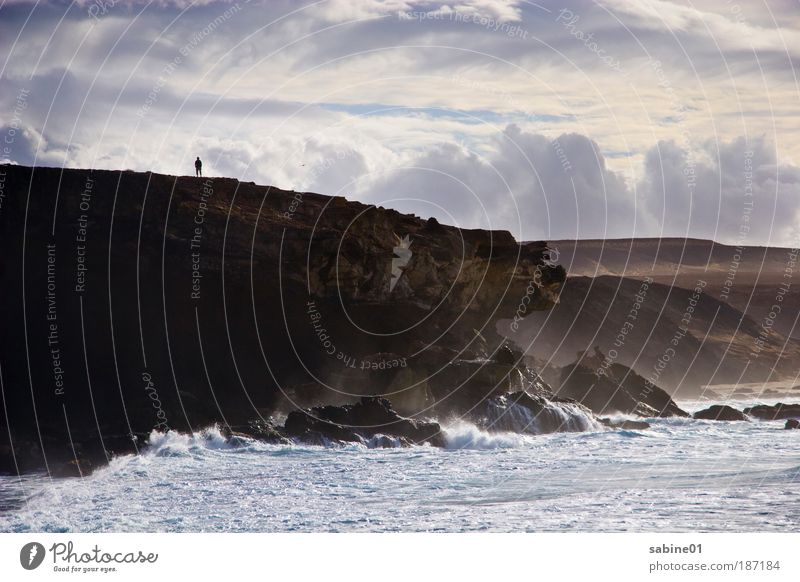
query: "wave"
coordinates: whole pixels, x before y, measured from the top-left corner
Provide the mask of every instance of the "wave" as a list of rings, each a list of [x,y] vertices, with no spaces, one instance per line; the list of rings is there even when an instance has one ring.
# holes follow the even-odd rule
[[[445,439],[447,449],[453,449],[484,450],[518,448],[526,444],[528,438],[521,434],[509,432],[490,432],[481,429],[475,425],[464,421],[460,421],[442,428]]]
[[[313,444],[294,439],[291,444],[271,444],[239,435],[225,436],[218,426],[214,425],[193,433],[152,431],[142,452],[145,455],[164,457],[196,456],[207,451],[235,451],[264,449],[271,452],[282,449],[293,450],[328,448],[338,448],[342,449],[355,448],[359,449],[400,448],[409,445],[403,439],[381,434],[376,434],[370,437],[361,437],[359,442],[344,443],[323,438],[321,440],[322,444]]]
[[[486,413],[487,426],[494,430],[517,433],[537,435],[558,432],[575,432],[596,431],[602,428],[589,412],[581,406],[570,402],[552,402],[541,398],[540,410],[535,411],[527,406],[520,405],[510,397],[504,396],[488,403]]]
[[[143,454],[163,457],[176,456],[189,456],[205,451],[224,451],[241,449],[255,445],[256,441],[245,437],[237,436],[227,437],[223,435],[218,426],[214,425],[193,433],[183,433],[175,431],[164,432],[153,430],[147,441],[147,447],[143,450]]]

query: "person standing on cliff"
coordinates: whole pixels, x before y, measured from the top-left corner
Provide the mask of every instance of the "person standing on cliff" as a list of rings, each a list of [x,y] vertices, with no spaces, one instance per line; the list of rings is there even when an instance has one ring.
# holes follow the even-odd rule
[[[196,159],[195,164],[196,176],[198,177],[202,177],[202,162],[198,156]]]

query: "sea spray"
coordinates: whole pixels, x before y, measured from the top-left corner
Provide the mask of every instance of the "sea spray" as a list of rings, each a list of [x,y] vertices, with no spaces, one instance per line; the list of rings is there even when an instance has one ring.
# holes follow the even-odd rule
[[[473,424],[465,421],[459,421],[443,428],[447,449],[458,450],[464,449],[475,450],[509,449],[523,446],[528,438],[523,435],[509,432],[491,432],[484,430]]]
[[[488,430],[530,434],[535,435],[557,432],[580,432],[594,430],[600,430],[600,426],[585,408],[575,403],[567,402],[553,402],[540,397],[533,398],[524,393],[517,393],[521,396],[509,395],[495,398],[486,403],[485,425]],[[529,407],[520,403],[521,399],[534,405]]]

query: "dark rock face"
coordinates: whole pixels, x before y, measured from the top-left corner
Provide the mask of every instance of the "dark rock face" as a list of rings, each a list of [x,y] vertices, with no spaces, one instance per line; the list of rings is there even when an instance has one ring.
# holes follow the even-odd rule
[[[470,413],[469,417],[486,430],[502,432],[512,432],[532,434],[547,434],[555,432],[578,432],[596,429],[598,425],[591,411],[574,400],[528,393],[524,390],[490,398]]]
[[[16,467],[37,468],[74,458],[70,440],[86,451],[101,451],[100,459],[131,450],[132,436],[149,434],[152,429],[196,430],[214,423],[242,428],[249,420],[322,404],[343,404],[355,397],[385,395],[407,415],[469,407],[496,389],[485,381],[497,379],[501,391],[520,374],[505,352],[493,361],[504,340],[494,331],[497,319],[514,317],[522,303],[526,313],[552,307],[565,276],[564,268],[544,263],[549,250],[543,242],[517,243],[509,233],[461,229],[336,197],[282,190],[226,178],[179,177],[147,173],[4,166],[4,199],[0,216],[0,288],[0,350],[6,406],[0,417],[0,470],[15,473]],[[480,359],[494,363],[460,388],[455,376]],[[106,435],[121,435],[126,446],[107,446]],[[17,463],[7,454],[19,447]],[[19,345],[27,337],[27,351]]]
[[[793,249],[770,247],[736,248],[705,240],[658,238],[658,239],[551,241],[558,250],[560,263],[569,267],[570,279],[561,292],[558,305],[546,313],[536,313],[522,322],[518,333],[512,335],[522,347],[532,344],[528,354],[562,367],[573,362],[575,353],[597,346],[605,353],[618,352],[617,360],[672,394],[697,396],[705,385],[794,380],[800,351],[800,342],[792,336],[794,317],[786,315],[800,310],[800,290],[792,288],[782,299],[782,312],[765,338],[760,327],[774,303],[773,278],[780,278]],[[732,256],[741,257],[734,289],[726,285]],[[687,332],[673,346],[670,341],[685,323]],[[691,320],[681,323],[689,307],[693,308]],[[759,345],[759,358],[750,357],[754,345]],[[659,363],[671,346],[668,365]],[[626,333],[624,347],[619,342],[621,330]],[[697,296],[694,290],[702,284],[702,293]],[[635,319],[628,317],[635,306]]]
[[[389,401],[383,398],[363,397],[355,404],[350,405],[317,407],[307,410],[291,412],[287,417],[284,429],[284,434],[312,443],[320,443],[326,440],[344,442],[362,442],[376,436],[398,438],[402,443],[413,444],[429,443],[434,446],[445,446],[439,423],[418,421],[402,417],[394,411]]]
[[[788,430],[793,429],[800,429],[800,420],[794,419],[790,419],[786,421],[784,428]]]
[[[750,421],[746,414],[734,408],[727,405],[713,405],[708,408],[694,413],[693,418],[707,420],[730,421]]]
[[[289,444],[290,440],[284,436],[282,429],[267,421],[261,420],[255,420],[245,424],[228,427],[223,427],[222,434],[227,437],[245,437],[254,439],[271,444]]]
[[[572,398],[591,409],[596,414],[611,414],[615,413],[632,414],[643,417],[689,417],[690,415],[679,407],[668,394],[627,367],[617,363],[610,363],[598,350],[591,356],[584,355],[578,362],[561,369],[561,383],[557,390],[558,395]]]
[[[800,418],[800,404],[789,404],[780,403],[773,405],[759,405],[744,409],[744,413],[762,420],[783,420],[787,419]]]

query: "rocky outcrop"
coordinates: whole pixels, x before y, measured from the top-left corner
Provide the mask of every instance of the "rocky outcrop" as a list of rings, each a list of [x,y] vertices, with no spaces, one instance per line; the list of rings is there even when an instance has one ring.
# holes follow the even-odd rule
[[[356,404],[339,406],[326,406],[291,412],[287,417],[283,431],[286,436],[296,438],[306,443],[323,444],[330,442],[364,442],[376,437],[397,439],[402,444],[419,444],[428,443],[434,446],[444,446],[444,440],[440,425],[435,422],[418,421],[402,417],[394,411],[389,401],[383,398],[363,397]]]
[[[778,403],[774,405],[759,405],[744,409],[744,413],[762,420],[783,420],[787,419],[800,418],[800,404],[790,404]]]
[[[552,306],[565,276],[563,268],[546,264],[547,244],[539,242],[517,243],[509,232],[460,229],[391,210],[311,193],[288,191],[225,178],[195,178],[131,172],[4,166],[3,203],[0,213],[0,288],[0,349],[5,399],[0,421],[0,471],[15,473],[18,466],[44,468],[80,457],[71,448],[101,452],[99,459],[137,449],[136,437],[154,429],[189,431],[215,424],[235,430],[253,419],[326,404],[341,405],[363,396],[385,396],[407,416],[469,409],[482,399],[519,386],[524,374],[501,348],[505,340],[494,331],[497,319],[519,317]]]
[[[580,432],[599,428],[599,424],[590,410],[571,399],[544,396],[522,391],[493,397],[487,400],[470,413],[469,417],[481,427],[489,431],[510,432],[533,434],[547,434],[555,432]]]
[[[709,407],[693,414],[693,419],[728,421],[750,421],[746,414],[734,408],[727,405],[713,405]]]
[[[788,430],[795,429],[800,429],[800,420],[794,419],[790,419],[786,421],[784,428]]]
[[[556,307],[547,313],[535,313],[520,324],[518,332],[509,334],[533,356],[560,366],[572,364],[575,353],[597,346],[606,354],[617,352],[615,359],[676,396],[695,399],[708,384],[757,383],[794,380],[800,351],[799,331],[793,324],[800,304],[800,290],[793,287],[781,296],[781,312],[774,314],[776,282],[782,279],[786,266],[796,262],[796,251],[789,248],[727,246],[708,240],[658,238],[654,239],[552,241],[562,265],[568,266],[569,276]],[[731,287],[728,272],[734,259],[737,267],[735,285]],[[767,321],[771,332],[764,335],[762,327]]]
[[[573,364],[560,369],[560,383],[555,387],[557,395],[572,398],[592,410],[595,414],[604,415],[617,413],[628,414],[644,417],[689,417],[690,415],[679,407],[666,392],[622,364],[612,362],[598,350],[591,354],[584,354]]]

